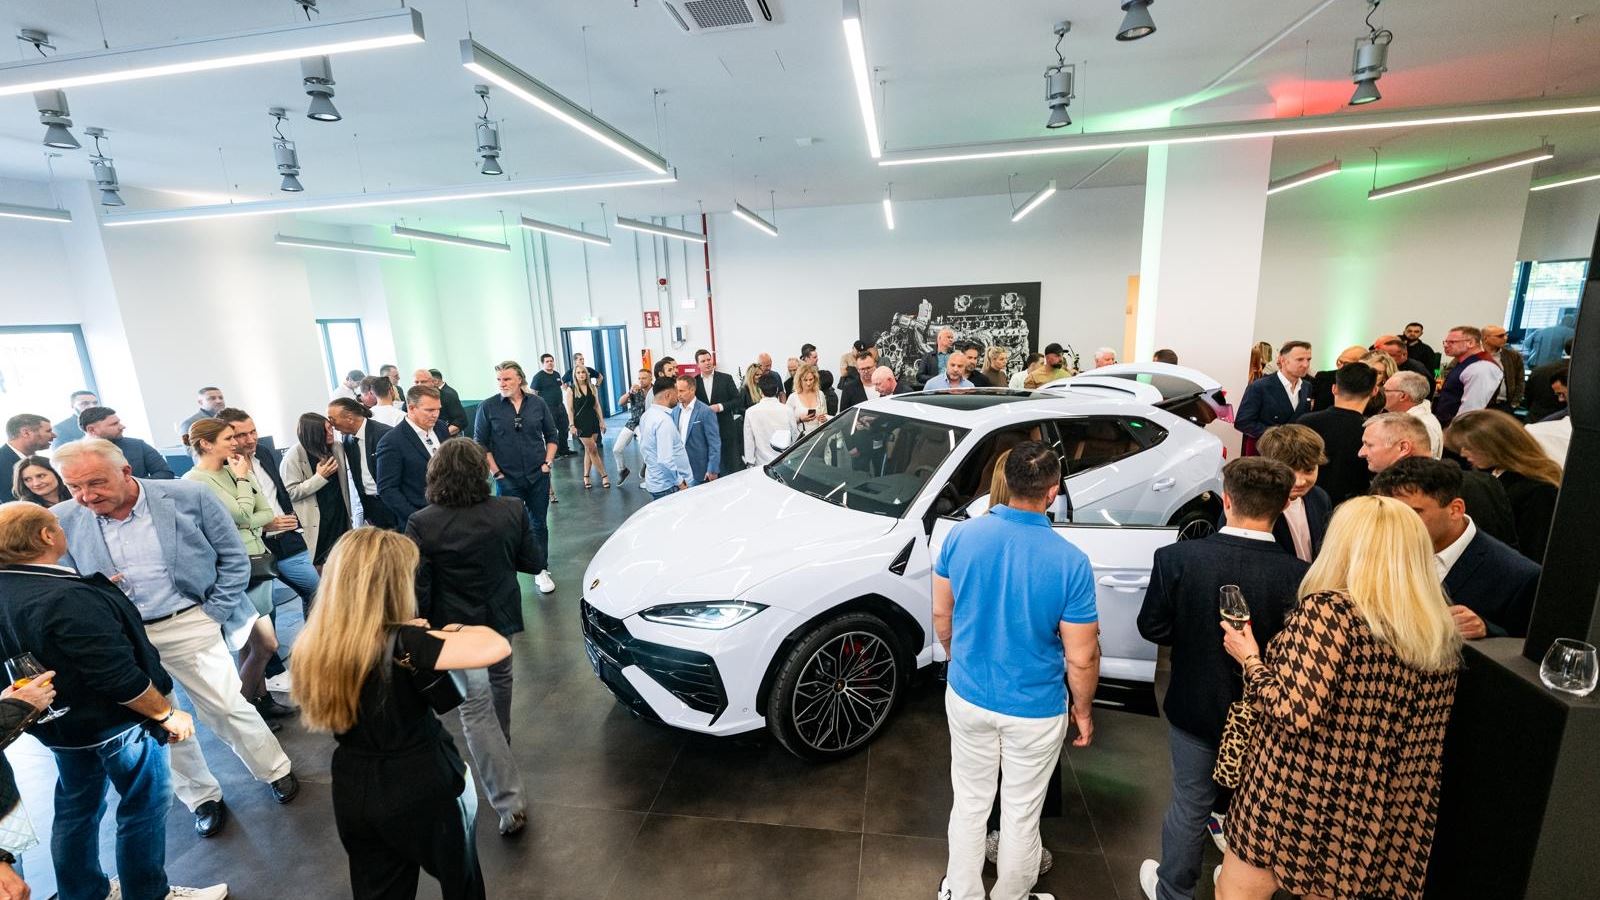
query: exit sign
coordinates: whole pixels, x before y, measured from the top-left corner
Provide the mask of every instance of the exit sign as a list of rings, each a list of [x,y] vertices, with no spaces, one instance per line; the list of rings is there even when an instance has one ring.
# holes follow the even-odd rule
[[[645,329],[659,329],[661,326],[661,316],[660,311],[643,311],[644,323]]]

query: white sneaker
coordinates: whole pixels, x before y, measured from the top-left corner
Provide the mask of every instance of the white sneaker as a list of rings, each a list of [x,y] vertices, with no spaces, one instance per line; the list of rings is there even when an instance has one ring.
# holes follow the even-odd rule
[[[949,887],[947,878],[942,878],[936,893],[936,900],[952,900],[953,894]]]
[[[1212,813],[1207,823],[1207,830],[1218,850],[1225,855],[1228,851],[1228,843],[1223,829],[1225,817],[1220,814]]]
[[[544,570],[535,576],[535,583],[539,591],[544,594],[548,594],[553,593],[556,589],[555,583],[548,570]]]
[[[222,900],[229,895],[228,886],[224,883],[203,888],[196,888],[177,886],[171,886],[166,900]]]
[[[289,670],[267,679],[264,683],[269,691],[279,693],[286,694],[290,693],[292,684]]]
[[[1142,862],[1139,872],[1139,882],[1145,896],[1149,900],[1156,900],[1157,895],[1159,862],[1154,859],[1146,859]]]

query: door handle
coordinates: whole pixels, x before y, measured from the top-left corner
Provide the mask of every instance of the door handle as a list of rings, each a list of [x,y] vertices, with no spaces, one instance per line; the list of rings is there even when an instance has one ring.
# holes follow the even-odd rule
[[[1176,478],[1172,477],[1168,477],[1156,481],[1151,484],[1152,491],[1160,492],[1169,490],[1176,485]]]
[[[1130,591],[1148,588],[1150,581],[1149,575],[1128,577],[1113,575],[1105,575],[1097,579],[1098,585],[1121,591]]]

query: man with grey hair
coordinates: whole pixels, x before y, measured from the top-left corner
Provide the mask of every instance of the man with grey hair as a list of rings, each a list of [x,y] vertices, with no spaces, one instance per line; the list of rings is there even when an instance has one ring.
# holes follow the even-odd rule
[[[1387,413],[1403,413],[1417,419],[1426,429],[1431,456],[1436,459],[1441,457],[1443,448],[1442,437],[1442,427],[1427,401],[1432,386],[1428,379],[1414,372],[1401,371],[1386,380],[1383,387],[1385,407]]]
[[[928,352],[919,359],[913,379],[913,388],[920,389],[929,380],[945,374],[948,360],[956,338],[955,332],[950,328],[944,327],[937,332],[935,349]]]
[[[1430,456],[1429,436],[1422,422],[1411,416],[1401,413],[1388,412],[1370,418],[1365,423],[1358,456],[1366,460],[1368,469],[1374,473],[1382,472],[1401,459],[1416,456]]]
[[[1101,347],[1096,350],[1094,357],[1094,368],[1106,367],[1117,363],[1116,352],[1114,349],[1107,347]]]

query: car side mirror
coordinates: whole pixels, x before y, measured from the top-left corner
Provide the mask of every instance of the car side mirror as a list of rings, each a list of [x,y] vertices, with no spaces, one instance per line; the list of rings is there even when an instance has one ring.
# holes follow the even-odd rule
[[[770,447],[775,451],[782,452],[787,450],[791,446],[792,440],[792,436],[788,431],[780,430],[773,433],[769,440]]]

